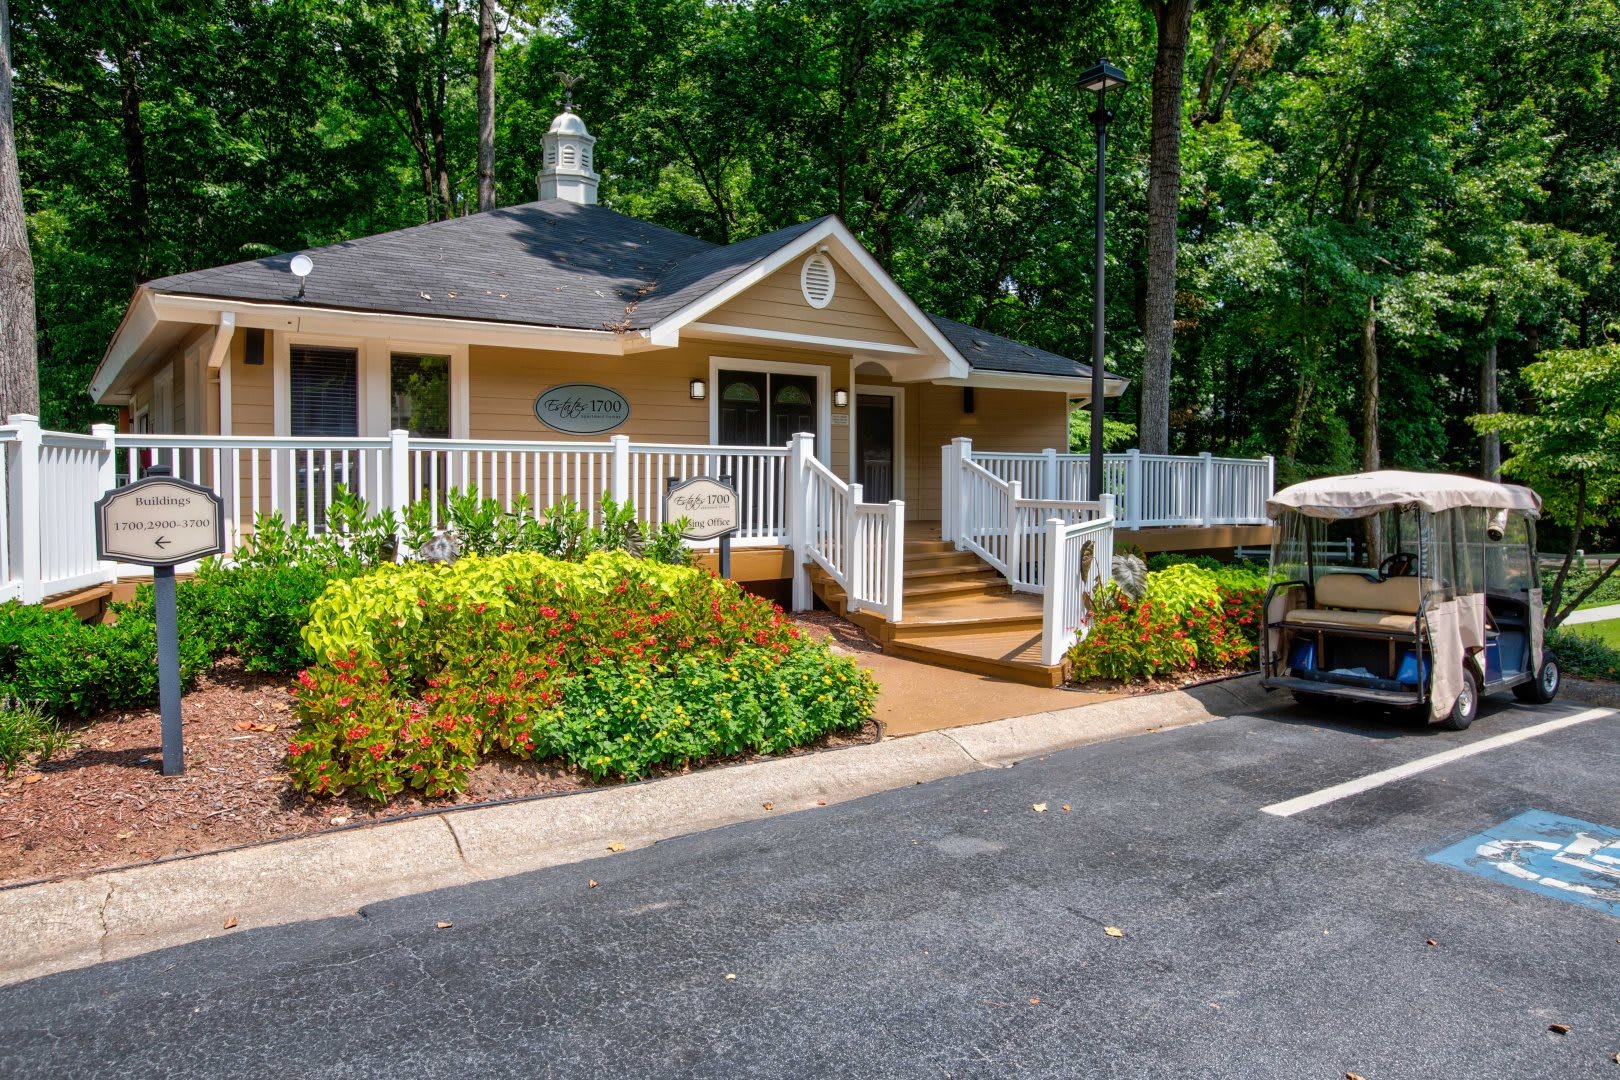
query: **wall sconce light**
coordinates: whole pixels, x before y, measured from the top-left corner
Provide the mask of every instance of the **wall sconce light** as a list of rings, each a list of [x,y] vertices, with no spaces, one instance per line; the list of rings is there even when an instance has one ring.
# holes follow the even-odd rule
[[[833,397],[833,404],[839,408],[846,408],[849,404],[849,394],[847,389],[838,388],[834,390]]]
[[[964,414],[973,414],[975,411],[975,387],[968,386],[963,388],[962,410]]]
[[[691,380],[689,388],[689,395],[692,400],[701,401],[706,399],[706,384],[703,379],[700,378]]]

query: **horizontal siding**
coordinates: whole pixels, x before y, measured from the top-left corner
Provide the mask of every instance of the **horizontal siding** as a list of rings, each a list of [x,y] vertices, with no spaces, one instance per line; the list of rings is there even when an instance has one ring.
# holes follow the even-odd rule
[[[243,436],[268,436],[274,434],[273,373],[273,334],[267,331],[264,350],[265,363],[257,365],[245,364],[245,331],[238,331],[231,344],[231,389],[233,434]]]
[[[830,368],[830,389],[849,387],[849,358],[781,349],[760,349],[727,344],[692,343],[673,349],[621,357],[475,346],[469,350],[469,435],[475,439],[553,441],[601,441],[610,435],[624,434],[634,442],[704,444],[709,441],[709,402],[690,400],[689,385],[693,378],[709,379],[710,357],[716,355],[824,366]],[[572,437],[543,426],[533,413],[534,399],[549,386],[574,381],[594,383],[616,390],[631,402],[631,415],[624,425],[605,435]],[[843,476],[848,471],[848,428],[835,426],[832,430],[831,466]]]
[[[893,320],[868,296],[842,267],[838,267],[835,294],[826,308],[812,308],[804,298],[798,282],[802,260],[795,261],[704,317],[701,321],[787,333],[815,335],[899,345],[914,344]]]

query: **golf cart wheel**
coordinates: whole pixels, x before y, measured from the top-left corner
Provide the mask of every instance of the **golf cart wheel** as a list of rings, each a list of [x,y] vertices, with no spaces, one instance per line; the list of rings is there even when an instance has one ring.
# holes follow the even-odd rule
[[[1463,671],[1464,677],[1462,686],[1449,714],[1437,724],[1441,729],[1452,731],[1461,731],[1467,729],[1477,716],[1480,707],[1481,685],[1479,678],[1471,666],[1465,665]]]
[[[1556,656],[1549,650],[1544,650],[1540,667],[1534,680],[1514,687],[1513,692],[1516,698],[1523,702],[1538,704],[1547,704],[1553,701],[1557,694],[1561,683],[1561,671]]]

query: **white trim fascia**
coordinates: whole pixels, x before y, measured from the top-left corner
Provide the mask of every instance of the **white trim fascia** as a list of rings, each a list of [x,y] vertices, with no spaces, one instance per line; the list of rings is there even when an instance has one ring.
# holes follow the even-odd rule
[[[88,388],[89,395],[99,403],[121,376],[126,365],[160,322],[151,292],[143,287],[138,287],[105,352],[93,375]]]
[[[549,327],[471,319],[310,307],[305,305],[153,293],[153,305],[159,321],[214,323],[218,312],[229,309],[235,313],[238,326],[302,333],[412,340],[435,345],[470,344],[620,355],[634,336],[615,331]]]
[[[854,436],[858,424],[859,394],[890,397],[893,401],[894,427],[892,454],[893,482],[892,499],[904,500],[906,484],[905,473],[906,446],[905,435],[905,388],[900,385],[872,385],[856,383],[852,388],[850,410],[851,420],[850,483],[858,482],[857,441]]]
[[[714,323],[693,322],[684,329],[706,337],[763,342],[781,342],[830,348],[840,351],[891,354],[909,357],[926,357],[928,353],[915,347],[827,336],[774,331],[756,328]]]
[[[931,380],[935,385],[952,386],[969,386],[980,388],[1015,389],[1063,392],[1072,398],[1090,399],[1090,378],[1047,376],[1020,373],[976,372],[967,378],[947,378]],[[1107,377],[1105,381],[1105,398],[1118,398],[1129,385],[1129,380]]]
[[[233,366],[228,355],[218,372],[219,428],[219,434],[223,436],[233,435]]]
[[[712,446],[718,444],[719,372],[722,368],[733,370],[813,376],[817,379],[816,458],[831,468],[831,380],[832,370],[829,366],[712,355],[709,359],[709,441]],[[766,404],[767,439],[769,436],[769,400]]]
[[[655,345],[672,346],[679,344],[681,330],[762,281],[800,255],[813,251],[832,239],[853,265],[845,267],[879,307],[904,328],[911,323],[914,341],[920,336],[950,363],[951,375],[964,378],[972,372],[968,362],[837,217],[831,217],[791,240],[720,285],[643,332]]]

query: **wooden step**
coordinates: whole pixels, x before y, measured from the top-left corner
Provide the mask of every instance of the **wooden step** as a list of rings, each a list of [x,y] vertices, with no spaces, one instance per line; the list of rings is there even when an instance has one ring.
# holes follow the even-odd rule
[[[920,639],[906,635],[899,636],[884,645],[884,653],[938,666],[1041,687],[1058,687],[1064,680],[1062,664],[1049,667],[1040,662],[1041,633],[1038,627],[1034,631],[1018,630],[991,631],[968,636]]]
[[[954,551],[905,553],[904,566],[907,572],[917,569],[944,567],[976,568],[987,565],[977,556],[969,552]]]
[[[955,578],[967,579],[987,576],[998,579],[1000,575],[991,567],[980,562],[972,565],[960,566],[956,565],[912,567],[908,565],[904,571],[904,580],[908,582],[915,580],[937,580]]]
[[[924,538],[915,538],[908,536],[904,543],[904,551],[907,555],[914,554],[956,552],[954,545],[943,540]]]
[[[955,596],[985,595],[1008,592],[1007,584],[997,575],[978,575],[980,576],[937,579],[926,579],[914,582],[908,579],[904,584],[903,595],[905,602],[909,603],[914,599]]]

